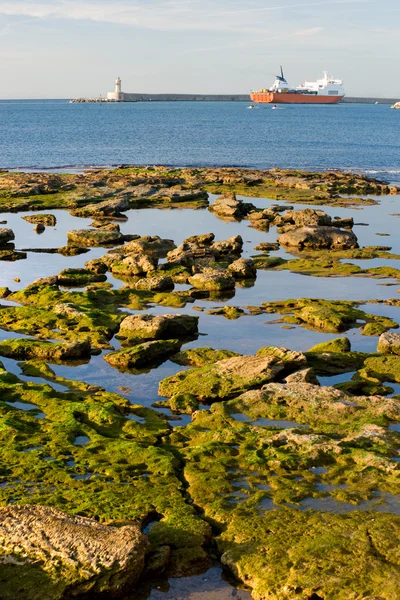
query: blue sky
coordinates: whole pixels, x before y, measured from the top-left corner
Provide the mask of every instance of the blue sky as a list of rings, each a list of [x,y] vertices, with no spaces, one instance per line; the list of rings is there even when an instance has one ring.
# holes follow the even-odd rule
[[[400,97],[400,0],[102,0],[0,0],[0,98],[59,98],[103,94],[112,89],[116,76],[121,76],[125,91],[134,92],[247,93],[249,89],[269,86],[281,63],[289,82],[293,87],[306,79],[316,79],[325,68],[335,77],[344,78],[347,95]]]

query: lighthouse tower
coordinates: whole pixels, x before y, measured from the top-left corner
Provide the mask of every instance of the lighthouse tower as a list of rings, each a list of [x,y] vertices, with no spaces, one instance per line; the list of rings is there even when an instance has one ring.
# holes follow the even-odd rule
[[[118,102],[123,102],[124,100],[124,95],[122,92],[122,84],[121,79],[119,76],[116,81],[115,87],[115,91],[113,92],[109,92],[107,96],[108,100]]]

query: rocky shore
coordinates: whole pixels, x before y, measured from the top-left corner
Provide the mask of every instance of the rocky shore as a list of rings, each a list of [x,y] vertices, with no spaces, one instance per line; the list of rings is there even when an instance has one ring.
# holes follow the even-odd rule
[[[79,175],[0,173],[0,206],[6,221],[15,212],[31,214],[13,215],[40,234],[58,226],[64,215],[77,222],[58,247],[23,248],[17,229],[4,222],[0,234],[0,260],[18,267],[40,251],[44,262],[56,256],[63,269],[20,285],[0,287],[0,495],[0,600],[53,600],[119,598],[134,600],[138,582],[203,574],[217,559],[234,580],[257,600],[400,600],[400,477],[400,344],[398,298],[353,300],[302,297],[276,299],[266,293],[262,303],[251,299],[259,277],[303,275],[304,287],[315,278],[400,283],[399,255],[389,246],[361,245],[351,212],[332,218],[322,207],[373,207],[381,196],[399,196],[399,190],[383,182],[350,173],[310,173],[283,170],[261,171],[238,169],[171,169],[153,167],[92,171]],[[189,209],[194,221],[201,208],[216,223],[243,224],[262,239],[249,254],[244,237],[236,233],[223,239],[208,231],[177,238],[129,233],[123,228],[144,208]],[[260,319],[300,332],[293,346],[286,347],[264,333],[252,352],[243,352],[239,337],[235,348],[203,342],[205,322],[220,318],[235,335],[237,323]],[[82,370],[96,361],[96,371],[114,372],[132,387],[117,390],[85,380]],[[136,399],[136,381],[144,374],[156,377],[159,396],[148,393],[148,405]],[[322,336],[312,345],[301,339],[302,331]],[[260,208],[256,198],[269,198],[268,206]],[[370,340],[368,348],[356,345],[355,339]],[[249,303],[236,301],[244,290]],[[390,308],[388,315],[377,308]]]

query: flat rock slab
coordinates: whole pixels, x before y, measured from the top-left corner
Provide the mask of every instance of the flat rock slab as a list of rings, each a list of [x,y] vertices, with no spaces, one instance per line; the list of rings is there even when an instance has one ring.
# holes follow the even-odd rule
[[[352,231],[344,231],[336,227],[322,226],[307,226],[295,229],[282,235],[278,238],[278,242],[283,246],[288,247],[295,247],[300,249],[304,248],[325,249],[345,249],[358,248],[357,236]]]
[[[44,600],[58,600],[67,596],[71,597],[90,592],[95,598],[97,594],[107,594],[107,598],[117,598],[125,588],[134,585],[143,571],[145,554],[148,547],[146,536],[142,534],[139,526],[133,523],[122,527],[105,526],[94,520],[78,516],[70,516],[58,510],[49,507],[34,505],[0,507],[0,550],[1,594],[2,600]]]
[[[124,241],[124,237],[122,233],[104,230],[95,230],[84,229],[80,230],[68,231],[68,244],[84,247],[101,246],[108,246],[122,244]]]

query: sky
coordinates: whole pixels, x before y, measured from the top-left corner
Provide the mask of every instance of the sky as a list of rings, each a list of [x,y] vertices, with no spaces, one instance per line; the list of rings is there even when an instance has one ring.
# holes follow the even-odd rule
[[[123,91],[143,93],[218,93],[245,94],[251,89],[270,87],[281,64],[289,84],[294,87],[306,80],[315,80],[327,69],[332,76],[343,79],[347,96],[372,96],[400,98],[400,0],[23,0],[0,0],[0,99],[65,98],[103,95],[112,90],[117,76],[122,77]]]

